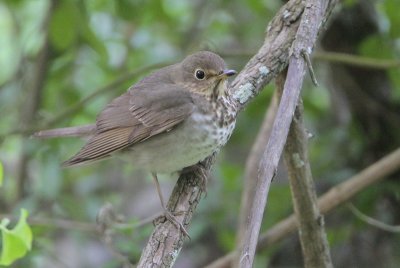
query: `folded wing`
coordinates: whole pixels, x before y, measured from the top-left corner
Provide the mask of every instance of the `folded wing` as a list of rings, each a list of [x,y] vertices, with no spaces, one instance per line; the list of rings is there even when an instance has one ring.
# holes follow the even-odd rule
[[[172,130],[174,127],[186,119],[192,112],[194,108],[193,101],[188,91],[174,85],[165,85],[156,88],[152,87],[146,87],[142,85],[140,88],[132,88],[126,93],[112,101],[99,115],[96,122],[96,131],[94,135],[78,153],[70,159],[64,162],[62,166],[69,166],[86,163],[98,160],[109,156],[113,153],[136,144],[164,132]]]

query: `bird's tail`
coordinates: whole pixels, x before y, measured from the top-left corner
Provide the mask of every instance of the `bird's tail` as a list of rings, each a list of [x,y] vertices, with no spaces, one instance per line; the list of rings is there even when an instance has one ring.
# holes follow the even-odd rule
[[[33,134],[33,137],[37,138],[48,139],[46,138],[65,137],[73,137],[86,136],[93,135],[96,129],[96,125],[95,124],[91,124],[91,125],[78,126],[72,127],[61,128],[46,130],[39,131]]]

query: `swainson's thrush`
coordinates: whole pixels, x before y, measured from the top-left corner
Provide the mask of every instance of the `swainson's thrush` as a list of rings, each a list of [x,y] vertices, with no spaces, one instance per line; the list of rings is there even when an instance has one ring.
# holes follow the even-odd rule
[[[227,85],[227,77],[234,75],[236,71],[227,69],[224,60],[219,56],[211,52],[203,51],[186,57],[182,62],[163,68],[151,74],[129,88],[128,92],[113,100],[97,117],[95,125],[43,131],[36,133],[36,137],[66,136],[88,134],[92,136],[76,155],[63,163],[64,167],[87,163],[117,155],[129,161],[132,165],[152,172],[159,190],[156,173],[172,173],[193,165],[203,160],[217,150],[226,143],[234,128],[235,121],[233,106],[226,95]]]

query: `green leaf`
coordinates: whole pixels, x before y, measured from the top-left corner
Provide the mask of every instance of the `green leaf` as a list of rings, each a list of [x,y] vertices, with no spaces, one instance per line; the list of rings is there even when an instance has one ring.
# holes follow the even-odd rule
[[[75,43],[78,37],[79,22],[80,20],[79,15],[80,11],[75,5],[72,1],[61,1],[59,5],[53,14],[50,26],[50,39],[54,47],[62,51],[67,49]]]
[[[4,174],[3,169],[3,165],[1,161],[0,162],[0,188],[2,186],[3,180],[3,176]]]
[[[0,225],[0,229],[2,236],[2,251],[0,257],[0,265],[9,265],[21,257],[25,256],[28,251],[31,250],[32,240],[32,232],[26,220],[28,216],[28,211],[22,208],[20,218],[16,226],[12,230],[7,229],[8,222],[7,220],[3,220]]]

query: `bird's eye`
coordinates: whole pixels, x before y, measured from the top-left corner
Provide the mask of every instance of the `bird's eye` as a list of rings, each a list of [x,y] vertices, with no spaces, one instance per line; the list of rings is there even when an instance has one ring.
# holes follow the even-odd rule
[[[201,80],[203,80],[205,77],[205,72],[201,69],[196,69],[195,74],[196,79]]]

